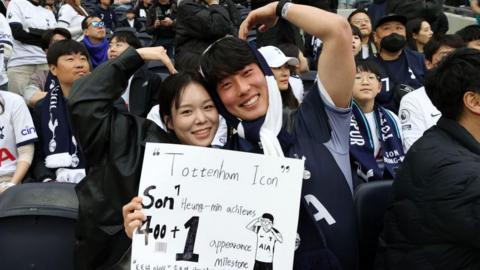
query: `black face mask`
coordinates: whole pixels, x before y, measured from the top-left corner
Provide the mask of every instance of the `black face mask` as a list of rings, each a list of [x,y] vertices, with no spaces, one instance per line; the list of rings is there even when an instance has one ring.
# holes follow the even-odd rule
[[[381,48],[384,49],[389,52],[394,53],[404,48],[406,41],[405,37],[400,35],[396,33],[393,33],[383,38],[380,43]]]

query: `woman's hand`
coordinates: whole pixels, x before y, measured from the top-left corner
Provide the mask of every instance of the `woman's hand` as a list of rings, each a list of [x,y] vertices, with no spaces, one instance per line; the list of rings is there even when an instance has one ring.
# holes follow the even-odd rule
[[[137,228],[141,226],[143,222],[146,218],[142,211],[142,206],[141,201],[143,200],[139,197],[134,197],[129,203],[123,206],[122,211],[125,231],[128,237],[132,238],[134,232]]]

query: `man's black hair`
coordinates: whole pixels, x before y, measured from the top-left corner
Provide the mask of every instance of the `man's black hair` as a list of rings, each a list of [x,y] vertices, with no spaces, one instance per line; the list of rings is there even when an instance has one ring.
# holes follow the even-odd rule
[[[368,17],[370,18],[370,16],[369,16],[367,11],[365,9],[361,8],[354,10],[348,17],[347,19],[350,24],[352,24],[351,20],[353,16],[360,13],[364,13]]]
[[[118,43],[118,41],[127,43],[130,46],[136,49],[143,47],[140,41],[137,37],[135,33],[130,31],[117,31],[111,36],[110,41],[110,42],[114,40],[115,38]]]
[[[96,18],[102,19],[97,16],[93,15],[88,15],[90,16],[86,16],[82,21],[81,24],[82,30],[84,30],[88,28],[89,24],[89,19]]]
[[[205,51],[200,60],[200,67],[205,80],[215,90],[217,85],[223,79],[240,71],[246,66],[257,62],[257,61],[253,52],[246,41],[240,39],[235,37],[225,37],[215,42]]]
[[[89,60],[89,56],[86,47],[82,43],[69,39],[65,39],[67,40],[62,40],[52,44],[48,50],[47,55],[47,63],[50,65],[57,65],[58,58],[65,55],[80,54],[86,56]]]
[[[453,120],[458,121],[463,111],[464,106],[463,97],[466,92],[471,91],[480,93],[480,67],[480,50],[468,48],[460,48],[455,51],[444,59],[439,65],[426,75],[425,82],[425,87],[427,94],[435,107],[441,112],[443,117]]]
[[[272,223],[274,222],[274,218],[273,215],[272,215],[269,213],[264,213],[262,216],[262,218],[269,219]]]
[[[425,58],[431,62],[433,58],[433,55],[443,46],[450,47],[455,49],[465,47],[466,45],[462,38],[458,35],[456,34],[452,34],[454,35],[444,35],[437,37],[432,37],[429,41],[424,47],[424,52]]]
[[[59,28],[56,28],[45,31],[41,38],[41,47],[43,50],[47,50],[49,47],[52,40],[53,36],[57,34],[61,35],[67,39],[71,39],[71,34],[67,29],[58,27]]]
[[[171,75],[162,82],[161,89],[158,96],[160,111],[161,121],[166,125],[164,121],[164,116],[168,116],[171,120],[172,114],[172,108],[173,104],[177,109],[179,107],[181,102],[183,93],[185,88],[191,83],[196,83],[201,85],[206,88],[198,72],[192,72],[180,72],[176,74]]]
[[[467,43],[471,41],[478,40],[480,40],[480,25],[475,25],[470,25],[463,28],[457,31],[456,34],[457,34]]]

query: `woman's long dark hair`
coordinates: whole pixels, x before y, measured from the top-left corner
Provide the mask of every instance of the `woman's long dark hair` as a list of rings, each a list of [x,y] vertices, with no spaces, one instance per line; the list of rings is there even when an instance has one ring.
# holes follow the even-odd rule
[[[409,21],[408,22],[406,26],[407,42],[408,46],[411,50],[418,51],[418,50],[415,39],[413,38],[413,34],[418,34],[421,28],[422,23],[427,20],[421,18],[417,18]]]
[[[299,103],[296,97],[294,95],[290,84],[289,82],[288,89],[286,90],[280,90],[282,101],[283,106],[284,106],[290,109],[296,109],[299,107]]]

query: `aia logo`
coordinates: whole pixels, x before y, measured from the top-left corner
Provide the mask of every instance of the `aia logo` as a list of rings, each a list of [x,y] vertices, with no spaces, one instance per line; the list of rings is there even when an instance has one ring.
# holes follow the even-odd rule
[[[25,128],[21,130],[21,135],[25,135],[24,136],[26,135],[35,134],[36,132],[34,127],[27,127],[29,126],[25,127]]]
[[[1,167],[3,162],[8,160],[13,161],[15,161],[15,156],[6,148],[1,148],[0,151],[0,167]]]

